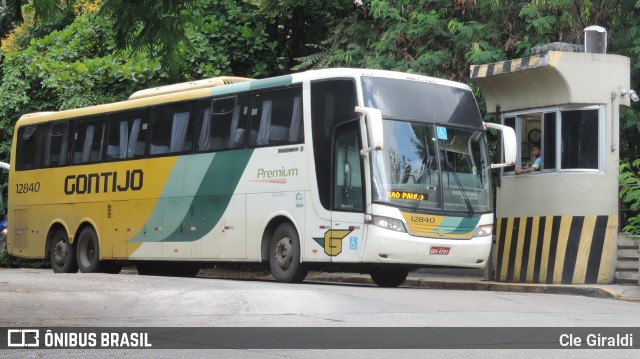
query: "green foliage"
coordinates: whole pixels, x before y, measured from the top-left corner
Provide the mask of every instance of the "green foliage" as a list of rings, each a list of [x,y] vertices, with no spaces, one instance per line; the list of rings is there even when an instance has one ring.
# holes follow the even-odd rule
[[[183,54],[186,66],[181,75],[186,79],[198,79],[223,75],[232,75],[254,77],[266,77],[272,74],[280,74],[287,71],[286,61],[282,58],[280,46],[276,40],[270,38],[266,28],[275,20],[273,16],[268,14],[261,17],[256,17],[257,7],[243,2],[210,0],[197,0],[184,10],[192,14],[192,21],[185,26],[186,36],[191,47],[191,51],[184,50]]]
[[[282,68],[277,74],[289,72],[297,63],[298,59],[318,53],[318,44],[326,41],[329,31],[335,32],[336,25],[351,17],[354,9],[353,0],[248,0],[257,6],[257,11],[252,12],[251,16],[263,19],[268,40],[273,42],[275,51],[281,56],[279,64]],[[266,69],[273,75],[274,66]]]
[[[0,160],[8,162],[14,122],[24,113],[67,109],[126,99],[129,94],[151,82],[156,82],[167,75],[161,71],[159,63],[150,59],[145,53],[113,54],[114,42],[111,32],[111,23],[107,19],[93,15],[86,15],[76,19],[73,23],[61,30],[57,30],[39,39],[32,38],[23,49],[6,54],[4,58],[0,86]]]
[[[621,187],[620,193],[620,197],[625,204],[629,206],[629,210],[633,212],[632,216],[627,217],[627,224],[622,231],[637,235],[640,234],[640,159],[636,159],[633,163],[625,162],[620,165],[620,174],[619,179]]]
[[[0,7],[0,29],[3,35],[23,21],[24,25],[12,33],[6,55],[0,52],[0,160],[8,161],[13,125],[19,116],[29,112],[65,109],[121,100],[137,89],[175,82],[224,75],[234,75],[261,78],[298,70],[339,66],[389,69],[430,75],[469,83],[469,66],[527,56],[533,47],[551,42],[583,43],[583,28],[598,24],[609,30],[608,52],[630,57],[632,66],[631,88],[640,89],[640,1],[546,0],[515,1],[499,0],[454,1],[448,0],[365,0],[356,2],[349,0],[219,0],[155,1],[103,0],[104,8],[99,12],[77,17],[71,8],[80,0],[30,0],[20,9],[13,0],[6,8]],[[640,159],[640,111],[637,103],[621,112],[621,159]],[[482,110],[485,104],[481,92],[474,88]],[[628,172],[633,164],[620,169]],[[34,7],[37,22],[32,22]]]
[[[495,24],[476,21],[471,11],[461,12],[454,10],[450,1],[440,1],[428,0],[412,1],[406,0],[400,1],[373,0],[367,1],[353,12],[347,21],[337,23],[338,31],[330,31],[331,42],[316,43],[321,55],[311,55],[300,59],[301,65],[297,68],[314,67],[322,67],[328,65],[379,68],[413,72],[463,81],[468,77],[468,65],[475,61],[497,61],[505,59],[505,52],[499,46],[495,46],[500,36],[500,30]],[[500,8],[487,2],[486,9],[497,10]]]
[[[114,37],[116,48],[121,51],[135,50],[150,53],[152,58],[159,58],[165,70],[170,74],[173,79],[179,79],[179,72],[184,64],[183,50],[191,45],[185,37],[185,25],[192,19],[192,15],[186,9],[194,0],[181,1],[167,0],[140,0],[136,1],[122,0],[105,0],[100,12],[102,15],[110,17],[114,22]]]
[[[124,100],[132,93],[137,90],[167,83],[225,75],[261,77],[287,72],[287,61],[283,55],[282,45],[270,38],[267,29],[275,21],[273,16],[255,17],[258,8],[245,2],[210,0],[192,0],[183,4],[179,11],[190,14],[184,17],[192,20],[185,24],[183,33],[190,46],[177,46],[181,57],[186,65],[178,78],[172,78],[169,70],[154,54],[153,49],[141,48],[119,49],[113,20],[98,13],[90,13],[77,17],[70,25],[38,38],[33,36],[32,27],[25,30],[25,41],[20,43],[22,47],[5,55],[2,59],[2,77],[0,83],[0,160],[8,162],[14,123],[23,113],[68,109]]]
[[[0,255],[0,268],[51,268],[50,264],[48,260],[33,260],[14,257],[7,253],[6,248]]]

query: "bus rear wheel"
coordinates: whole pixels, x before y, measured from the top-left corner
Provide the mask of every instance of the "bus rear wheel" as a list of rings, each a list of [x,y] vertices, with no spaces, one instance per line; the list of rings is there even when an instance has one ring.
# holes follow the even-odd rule
[[[408,271],[404,270],[377,270],[371,272],[370,275],[372,279],[375,284],[381,287],[397,287],[403,283],[406,279],[408,275]]]
[[[51,244],[50,257],[50,262],[54,273],[74,273],[78,271],[78,267],[76,259],[75,248],[69,241],[69,239],[66,233],[63,229],[58,229],[53,236]]]
[[[277,282],[298,283],[303,281],[307,273],[307,269],[300,261],[300,245],[298,233],[293,225],[289,223],[283,223],[278,226],[274,232],[270,243],[269,258],[270,269]]]
[[[97,235],[95,231],[92,227],[85,227],[79,234],[77,242],[77,261],[80,271],[84,273],[94,273],[100,271],[101,263],[99,259],[99,245]]]

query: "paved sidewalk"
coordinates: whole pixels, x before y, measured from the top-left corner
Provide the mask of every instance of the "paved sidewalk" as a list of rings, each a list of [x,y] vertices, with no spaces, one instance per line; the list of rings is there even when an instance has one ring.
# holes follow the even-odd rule
[[[464,275],[443,271],[429,272],[429,270],[421,270],[410,273],[403,286],[436,289],[474,290],[550,294],[581,295],[583,296],[623,300],[627,301],[640,302],[640,286],[610,284],[612,285],[569,285],[547,284],[505,283],[483,280],[483,275]],[[322,273],[306,280],[315,281],[362,284],[374,284],[369,275],[349,273]]]

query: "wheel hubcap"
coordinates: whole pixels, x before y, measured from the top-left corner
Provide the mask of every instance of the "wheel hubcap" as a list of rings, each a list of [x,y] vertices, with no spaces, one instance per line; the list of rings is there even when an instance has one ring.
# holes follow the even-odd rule
[[[289,237],[283,237],[277,244],[275,250],[276,258],[278,266],[284,270],[288,269],[292,261],[292,245],[291,241]]]
[[[56,245],[54,249],[54,258],[57,264],[61,265],[65,263],[67,261],[68,253],[68,249],[66,245],[63,241],[59,241]]]
[[[93,250],[92,245],[86,241],[82,240],[80,240],[80,248],[78,248],[79,253],[79,257],[78,258],[81,265],[86,266],[90,265],[90,259],[92,258]]]

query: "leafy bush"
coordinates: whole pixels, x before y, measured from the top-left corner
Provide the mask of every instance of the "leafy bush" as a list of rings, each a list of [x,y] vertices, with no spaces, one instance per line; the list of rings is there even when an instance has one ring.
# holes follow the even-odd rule
[[[624,203],[628,205],[630,210],[633,212],[633,215],[627,218],[627,223],[623,229],[624,232],[639,235],[640,231],[640,159],[637,159],[631,163],[625,162],[620,165],[620,174],[619,178],[621,187],[620,192],[620,197]]]
[[[8,254],[6,250],[0,254],[0,267],[5,268],[51,268],[50,264],[48,260],[37,260],[25,259],[14,257]]]

